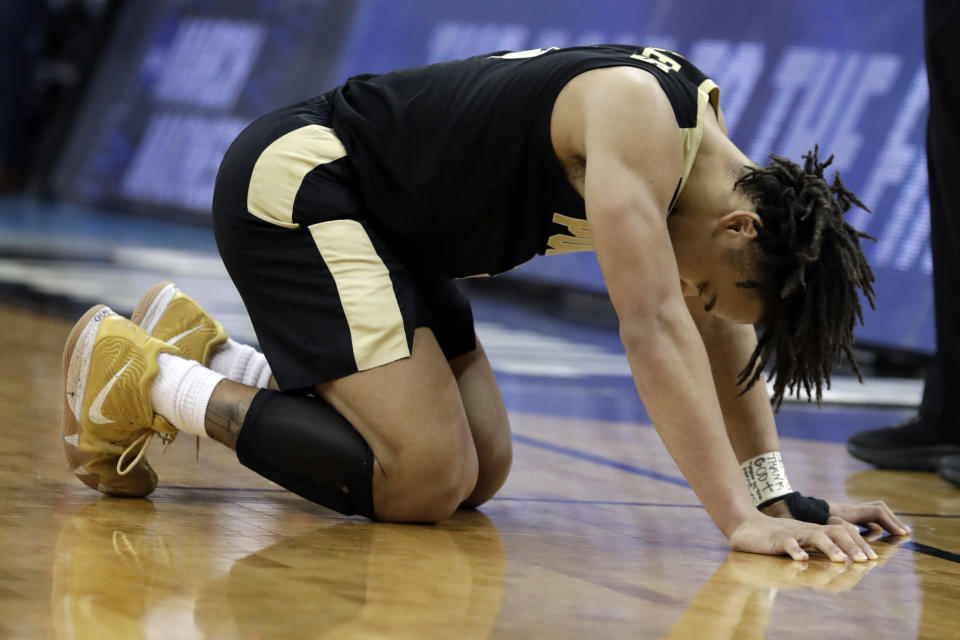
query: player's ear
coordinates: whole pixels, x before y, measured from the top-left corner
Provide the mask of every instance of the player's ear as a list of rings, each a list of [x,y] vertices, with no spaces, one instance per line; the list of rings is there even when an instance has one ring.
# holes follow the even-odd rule
[[[760,218],[755,212],[743,210],[736,210],[725,215],[718,220],[715,229],[715,234],[719,242],[728,248],[739,249],[757,238],[758,230],[762,225]]]

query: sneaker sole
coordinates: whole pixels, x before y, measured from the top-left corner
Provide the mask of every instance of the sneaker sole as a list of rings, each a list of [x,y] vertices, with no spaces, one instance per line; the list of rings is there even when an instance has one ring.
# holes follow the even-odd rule
[[[954,445],[944,445],[894,450],[881,450],[864,448],[848,443],[847,450],[854,457],[883,469],[914,471],[937,471],[941,459],[949,455],[960,454],[960,446]]]
[[[99,489],[99,477],[88,472],[83,466],[86,461],[86,455],[79,447],[79,438],[81,434],[81,425],[78,416],[83,407],[83,400],[93,349],[102,320],[112,312],[104,305],[96,305],[87,311],[75,325],[68,336],[63,353],[61,369],[63,380],[62,438],[65,455],[70,466],[76,476],[90,488]]]
[[[133,322],[152,335],[163,313],[178,291],[172,282],[166,281],[153,286],[142,297],[130,318]]]
[[[173,303],[179,299],[187,301],[205,316],[207,320],[217,327],[217,334],[204,344],[200,353],[192,351],[181,353],[183,357],[197,361],[206,366],[213,349],[226,341],[229,337],[223,327],[206,312],[196,301],[176,287],[172,282],[167,281],[156,284],[147,291],[140,300],[131,316],[130,320],[152,336],[156,336],[156,329]],[[181,347],[177,342],[178,338],[183,337],[191,332],[175,337],[169,337],[165,338],[170,345]]]

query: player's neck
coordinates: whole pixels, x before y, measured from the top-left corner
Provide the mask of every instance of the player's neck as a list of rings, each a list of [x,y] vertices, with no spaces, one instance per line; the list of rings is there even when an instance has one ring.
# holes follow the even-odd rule
[[[675,215],[690,216],[710,220],[724,215],[730,211],[748,204],[742,195],[734,191],[734,185],[744,166],[753,164],[729,139],[719,131],[713,132],[705,128],[704,137],[686,184],[679,197],[674,211]]]

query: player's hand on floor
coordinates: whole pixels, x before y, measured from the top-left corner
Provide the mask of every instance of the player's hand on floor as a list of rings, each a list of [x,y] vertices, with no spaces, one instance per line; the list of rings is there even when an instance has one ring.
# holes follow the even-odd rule
[[[829,502],[830,508],[830,518],[827,522],[831,524],[849,523],[867,526],[870,530],[885,530],[894,535],[910,535],[910,530],[883,501],[873,501],[864,503],[848,504]]]
[[[848,523],[866,526],[872,531],[885,532],[898,536],[909,535],[910,530],[882,500],[857,504],[846,504],[834,502],[828,502],[829,508],[829,515],[828,524],[837,524]],[[794,518],[784,500],[780,500],[760,510],[766,515],[779,518]]]
[[[771,555],[788,555],[795,560],[808,560],[809,556],[805,549],[815,549],[825,554],[833,562],[844,562],[848,560],[859,562],[875,560],[878,556],[860,534],[856,526],[848,522],[839,522],[834,524],[818,525],[785,518],[772,518],[759,513],[758,517],[747,520],[734,531],[729,540],[732,550]]]

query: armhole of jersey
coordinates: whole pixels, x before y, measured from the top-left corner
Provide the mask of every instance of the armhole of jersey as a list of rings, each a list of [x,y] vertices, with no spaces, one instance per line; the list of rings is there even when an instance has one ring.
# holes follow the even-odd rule
[[[720,104],[720,88],[711,80],[706,78],[699,88],[700,92],[706,93],[709,99],[709,103],[713,108],[722,130],[727,134],[727,129],[725,119]]]
[[[683,148],[683,171],[679,185],[673,199],[674,203],[685,185],[695,160],[702,139],[704,119],[708,106],[713,108],[721,125],[725,128],[725,124],[719,102],[719,88],[713,81],[708,78],[699,85],[697,93],[698,102],[697,111],[697,122],[695,127],[681,129]]]

